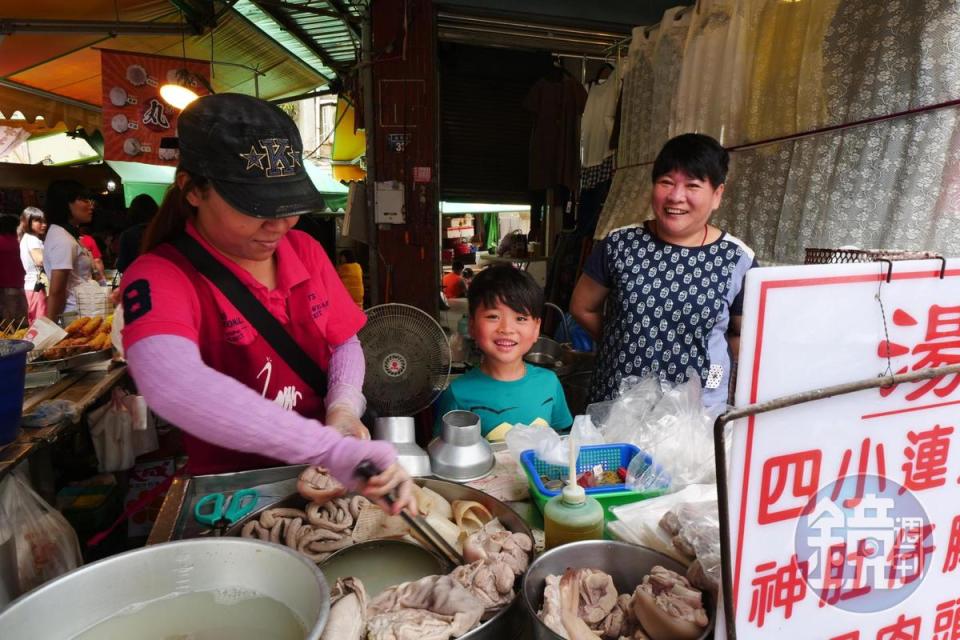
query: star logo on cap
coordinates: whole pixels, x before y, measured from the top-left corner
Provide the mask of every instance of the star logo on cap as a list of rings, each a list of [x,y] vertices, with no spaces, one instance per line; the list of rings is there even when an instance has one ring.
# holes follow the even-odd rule
[[[291,147],[287,147],[286,155],[289,157],[290,161],[289,167],[294,168],[301,165],[299,155],[299,151]]]
[[[249,170],[254,167],[263,170],[263,162],[267,157],[267,153],[261,153],[257,152],[256,147],[252,145],[249,153],[244,154],[244,153],[239,154],[239,156],[247,161],[247,165],[245,170]]]

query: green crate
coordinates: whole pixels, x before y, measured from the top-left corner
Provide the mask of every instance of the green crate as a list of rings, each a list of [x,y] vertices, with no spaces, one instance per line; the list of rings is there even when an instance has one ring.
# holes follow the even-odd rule
[[[636,446],[627,444],[587,445],[581,448],[576,465],[578,474],[591,469],[600,464],[604,471],[615,471],[620,467],[627,467],[634,456],[641,452]],[[565,467],[551,464],[538,459],[532,449],[521,454],[521,465],[527,477],[531,496],[538,509],[543,513],[546,503],[561,492],[547,490],[540,479],[541,474],[553,477],[566,476],[568,472]],[[603,508],[605,521],[616,519],[610,510],[614,507],[660,496],[666,493],[665,489],[646,491],[632,490],[622,484],[596,488],[587,488],[584,492],[598,501]]]

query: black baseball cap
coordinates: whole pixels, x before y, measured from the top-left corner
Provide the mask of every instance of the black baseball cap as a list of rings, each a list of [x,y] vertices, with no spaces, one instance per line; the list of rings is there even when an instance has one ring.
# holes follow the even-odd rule
[[[323,209],[323,200],[304,168],[302,141],[296,125],[290,117],[275,105],[254,97],[241,94],[222,93],[200,97],[185,108],[178,118],[179,167],[194,174],[208,178],[220,196],[240,212],[259,218],[277,218],[304,214]]]

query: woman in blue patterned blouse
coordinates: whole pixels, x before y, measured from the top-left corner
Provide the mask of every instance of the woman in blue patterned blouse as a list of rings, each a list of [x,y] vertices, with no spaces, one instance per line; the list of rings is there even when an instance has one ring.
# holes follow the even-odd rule
[[[571,314],[598,342],[597,362],[590,392],[590,402],[615,398],[622,378],[654,373],[665,381],[684,382],[688,366],[699,372],[704,387],[703,402],[707,407],[727,402],[732,360],[737,354],[744,276],[756,263],[753,251],[738,239],[709,224],[711,215],[721,204],[729,161],[728,152],[713,138],[700,134],[684,134],[667,141],[653,164],[651,203],[655,219],[613,231],[596,245],[573,292]]]

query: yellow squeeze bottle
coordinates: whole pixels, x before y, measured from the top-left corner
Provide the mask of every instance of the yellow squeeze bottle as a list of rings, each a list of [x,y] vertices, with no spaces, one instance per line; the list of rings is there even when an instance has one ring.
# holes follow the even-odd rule
[[[561,495],[551,498],[547,503],[544,510],[545,548],[550,549],[567,543],[585,540],[602,539],[604,527],[604,517],[603,508],[596,499],[586,495],[585,490],[576,483],[576,459],[573,438],[568,438],[570,446],[569,455],[569,480],[562,490]]]

